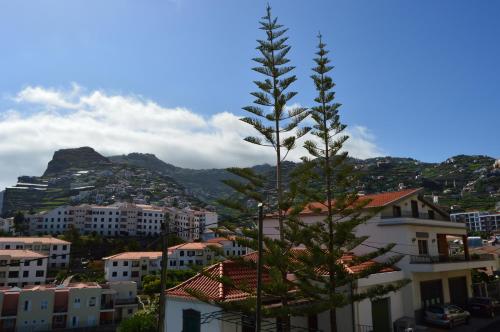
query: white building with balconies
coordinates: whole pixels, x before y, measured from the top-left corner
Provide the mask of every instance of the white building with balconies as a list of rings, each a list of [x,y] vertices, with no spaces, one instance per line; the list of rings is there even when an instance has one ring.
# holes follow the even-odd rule
[[[353,250],[355,254],[365,254],[390,244],[395,244],[389,256],[401,254],[404,256],[396,265],[411,282],[399,291],[403,293],[402,314],[419,320],[423,309],[431,304],[444,303],[465,304],[468,298],[472,296],[471,270],[476,268],[489,267],[497,268],[497,259],[492,255],[470,255],[467,242],[467,231],[465,224],[451,222],[448,214],[423,197],[421,189],[409,189],[400,191],[363,196],[359,198],[370,200],[366,208],[368,214],[370,209],[374,209],[375,213],[368,221],[356,228],[356,235],[369,237],[364,243]],[[303,222],[310,224],[323,221],[327,210],[324,204],[312,203],[302,212],[300,217]],[[279,238],[278,219],[271,215],[264,219],[264,232],[267,236]],[[371,312],[364,310],[362,317],[362,325],[373,326]],[[402,315],[397,317],[388,315],[390,325]],[[391,303],[388,299],[386,311],[391,311]],[[458,249],[456,243],[460,243]]]

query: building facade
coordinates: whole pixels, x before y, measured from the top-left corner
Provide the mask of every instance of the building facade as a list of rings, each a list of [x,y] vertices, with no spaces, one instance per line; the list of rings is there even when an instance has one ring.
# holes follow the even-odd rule
[[[0,249],[4,250],[15,249],[20,249],[31,250],[46,256],[48,257],[48,269],[65,268],[69,266],[70,258],[71,243],[63,240],[52,237],[0,237]]]
[[[113,325],[137,311],[138,306],[136,286],[134,282],[120,282],[101,285],[94,283],[74,283],[56,286],[52,285],[36,286],[22,288],[0,288],[0,330],[6,332],[43,331],[78,328],[88,328],[106,325]]]
[[[0,286],[13,287],[23,287],[27,285],[40,285],[45,284],[47,275],[47,256],[30,250],[13,249],[11,250],[0,250]]]
[[[500,212],[473,211],[469,212],[466,212],[449,214],[451,222],[464,223],[468,230],[472,231],[495,232],[500,231]]]
[[[89,205],[67,206],[60,206],[50,211],[26,216],[26,219],[29,223],[29,231],[31,235],[62,234],[73,227],[83,234],[90,234],[95,233],[106,237],[129,236],[158,236],[161,232],[163,223],[168,219],[170,230],[175,232],[185,241],[199,240],[208,227],[216,227],[218,218],[215,212],[187,208],[181,209],[170,207],[159,207],[147,205],[124,203],[117,203],[109,206]]]
[[[162,252],[124,252],[115,255],[103,258],[104,261],[105,279],[110,282],[117,281],[135,281],[140,288],[143,285],[141,284],[143,276],[160,272],[160,267]]]
[[[396,265],[411,282],[399,291],[403,294],[402,315],[390,316],[391,324],[402,316],[415,317],[417,321],[421,319],[423,309],[431,304],[444,303],[465,304],[468,298],[472,296],[471,270],[477,268],[492,267],[497,268],[497,259],[492,255],[469,255],[467,240],[467,230],[464,224],[450,221],[449,215],[423,197],[420,189],[409,189],[401,191],[362,196],[360,198],[369,200],[366,214],[372,208],[380,210],[371,216],[368,221],[358,226],[355,234],[360,237],[367,236],[367,240],[353,250],[355,254],[365,254],[390,244],[394,244],[393,252],[405,255]],[[323,204],[313,203],[300,214],[301,220],[306,223],[323,222],[326,210]],[[273,216],[267,216],[264,221],[264,231],[266,235],[275,238],[279,237],[278,220]],[[457,241],[464,244],[457,250],[453,244]],[[389,310],[391,300],[387,300],[385,311]],[[374,325],[368,321],[366,325]]]

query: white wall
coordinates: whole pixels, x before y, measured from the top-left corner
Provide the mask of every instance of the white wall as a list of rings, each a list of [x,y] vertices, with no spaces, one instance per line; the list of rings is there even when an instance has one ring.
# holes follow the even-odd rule
[[[166,321],[165,323],[166,327],[165,331],[172,332],[181,332],[183,324],[182,318],[183,316],[183,310],[192,309],[200,312],[201,315],[221,310],[220,308],[192,299],[187,299],[176,297],[167,297],[166,313],[165,315]],[[205,324],[201,325],[201,332],[223,332],[221,321],[215,319]]]

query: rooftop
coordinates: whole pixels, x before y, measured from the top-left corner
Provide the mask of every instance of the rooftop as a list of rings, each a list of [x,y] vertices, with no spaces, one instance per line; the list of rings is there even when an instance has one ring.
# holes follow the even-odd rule
[[[113,255],[112,256],[104,257],[103,260],[107,260],[111,259],[116,260],[132,260],[147,259],[156,259],[161,258],[163,252],[159,251],[151,251],[149,252],[124,252]]]
[[[398,191],[381,193],[358,196],[360,200],[371,200],[364,208],[376,208],[383,207],[400,200],[411,195],[419,193],[423,189],[419,188],[412,189],[407,189]],[[314,214],[323,213],[327,212],[327,207],[322,203],[318,202],[314,202],[307,205],[305,209],[300,214]]]
[[[51,237],[0,237],[0,243],[4,243],[9,242],[7,243],[17,242],[17,243],[21,242],[27,244],[71,244],[71,242],[65,241],[57,238]]]
[[[222,262],[215,264],[205,269],[204,273],[200,273],[180,284],[167,290],[166,293],[169,296],[189,298],[194,298],[193,293],[200,293],[207,297],[208,300],[221,301],[241,300],[251,295],[238,288],[237,290],[238,285],[245,286],[241,288],[247,288],[252,289],[256,287],[257,275],[256,269],[230,260],[227,260]],[[351,263],[356,256],[347,253],[342,259],[342,263],[345,264],[347,271],[354,274],[359,273],[376,265],[376,261],[369,261],[355,265]],[[236,286],[236,288],[215,280],[217,278],[229,278]],[[254,252],[244,256],[245,259],[257,262],[257,253]],[[263,283],[269,282],[270,277],[264,270],[263,277]],[[395,272],[394,268],[385,268],[378,273],[391,272]]]
[[[47,256],[30,250],[6,249],[2,250],[0,250],[0,256],[7,256],[13,259],[24,259],[28,258],[28,259],[32,258],[34,259],[47,257]]]
[[[209,242],[192,242],[188,243],[185,243],[174,246],[167,248],[170,250],[168,251],[179,250],[203,250],[211,246],[218,246],[218,244],[213,242],[207,243]]]

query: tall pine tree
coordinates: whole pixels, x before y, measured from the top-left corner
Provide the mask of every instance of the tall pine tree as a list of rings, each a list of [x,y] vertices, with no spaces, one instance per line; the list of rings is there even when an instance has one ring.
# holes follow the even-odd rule
[[[358,256],[352,261],[343,261],[343,257],[366,240],[366,237],[356,237],[355,228],[370,219],[376,211],[367,211],[366,207],[369,201],[361,199],[353,188],[354,180],[353,168],[346,161],[348,153],[341,150],[349,136],[343,134],[346,126],[340,122],[339,110],[340,104],[335,101],[334,82],[328,74],[333,68],[327,56],[326,46],[319,35],[319,41],[312,78],[318,94],[314,100],[316,105],[312,108],[311,116],[314,123],[311,133],[313,138],[305,142],[304,146],[312,158],[303,158],[302,172],[309,175],[309,183],[313,186],[303,190],[304,198],[310,202],[318,202],[323,206],[317,210],[326,211],[324,221],[311,225],[303,225],[301,241],[305,247],[299,257],[302,267],[295,272],[298,277],[301,291],[313,300],[314,305],[310,305],[309,311],[318,313],[329,310],[331,331],[337,331],[336,309],[368,297],[380,296],[403,286],[406,282],[376,287],[351,297],[349,293],[338,291],[344,287],[350,285],[354,280],[366,277],[392,265],[399,260],[400,256],[392,256],[383,263],[377,263],[357,274],[349,273],[348,268],[349,264],[359,264],[388,253],[394,245],[389,245],[368,254]]]
[[[288,332],[290,329],[290,316],[293,312],[293,307],[289,304],[298,297],[294,285],[286,278],[293,266],[294,259],[291,250],[295,243],[289,239],[297,231],[297,227],[287,222],[285,212],[290,208],[293,201],[293,193],[284,185],[282,164],[288,154],[296,145],[296,141],[308,132],[310,128],[300,126],[301,121],[307,117],[308,109],[300,107],[287,107],[287,103],[298,93],[287,90],[298,78],[290,73],[294,68],[287,57],[291,47],[285,43],[289,39],[285,35],[287,31],[271,13],[271,9],[268,5],[265,16],[260,20],[260,29],[265,32],[265,39],[259,40],[257,49],[260,53],[259,57],[253,59],[259,66],[251,68],[265,77],[260,81],[255,81],[258,91],[250,93],[255,97],[254,105],[242,108],[251,114],[241,119],[255,129],[259,135],[245,138],[246,141],[260,146],[272,148],[276,154],[275,179],[269,179],[258,175],[250,169],[232,168],[228,170],[242,179],[242,181],[229,179],[224,182],[241,195],[222,200],[221,204],[240,211],[240,218],[250,218],[256,214],[256,203],[265,203],[266,212],[277,216],[279,228],[279,239],[263,238],[264,248],[262,262],[266,267],[267,283],[263,285],[262,298],[279,302],[280,306],[264,306],[262,316],[279,318],[281,331]],[[218,303],[227,310],[236,310],[253,314],[256,309],[256,303],[253,297],[255,290],[244,288],[250,295],[249,300],[236,303]],[[254,250],[258,249],[257,230],[248,228],[238,242]],[[255,262],[239,260],[240,264],[255,267]],[[219,280],[234,287],[241,287],[241,285],[235,285],[229,280]],[[192,294],[202,299],[204,294]]]

